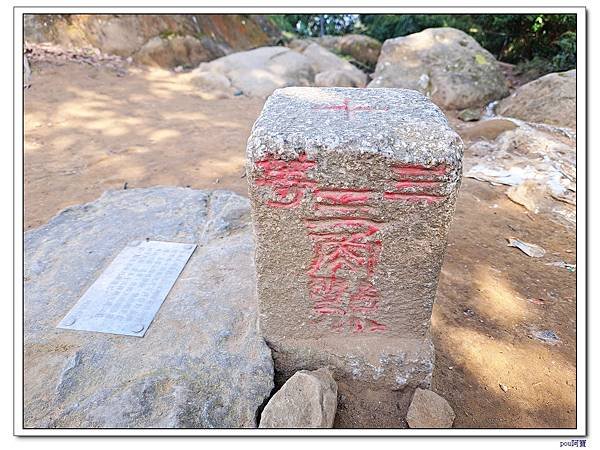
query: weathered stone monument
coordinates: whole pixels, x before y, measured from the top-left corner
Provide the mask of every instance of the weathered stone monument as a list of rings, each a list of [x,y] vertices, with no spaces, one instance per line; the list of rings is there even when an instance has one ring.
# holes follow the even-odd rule
[[[462,141],[449,125],[441,110],[417,91],[398,89],[288,88],[277,90],[267,101],[248,142],[247,169],[256,242],[257,287],[260,305],[260,331],[273,351],[279,384],[298,370],[330,367],[340,388],[336,427],[405,426],[404,418],[414,389],[430,385],[434,354],[429,332],[432,307],[461,175]]]

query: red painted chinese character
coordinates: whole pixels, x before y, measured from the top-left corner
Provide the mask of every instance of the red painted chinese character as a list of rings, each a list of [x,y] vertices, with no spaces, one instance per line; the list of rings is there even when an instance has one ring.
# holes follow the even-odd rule
[[[374,320],[370,319],[365,319],[356,317],[352,317],[349,320],[352,330],[356,333],[361,333],[366,331],[371,332],[385,331],[386,327],[382,324]]]
[[[313,210],[315,215],[324,219],[357,219],[370,220],[377,219],[377,210],[371,205],[374,199],[374,195],[373,191],[366,189],[355,189],[335,188],[321,189],[319,188],[314,190],[315,203],[313,205]]]
[[[379,298],[379,293],[373,284],[368,281],[362,280],[355,291],[350,295],[349,302],[349,307],[353,312],[368,313],[376,311]]]
[[[388,191],[384,193],[384,199],[394,201],[398,200],[416,203],[424,202],[429,204],[438,202],[444,199],[445,195],[439,194],[437,190],[443,186],[443,178],[449,171],[445,165],[439,165],[432,167],[426,167],[417,165],[403,164],[392,167],[396,181],[393,191]]]
[[[388,111],[389,107],[378,108],[374,108],[370,105],[366,105],[350,106],[350,99],[345,98],[341,104],[331,105],[323,105],[315,106],[314,109],[322,110],[343,111],[345,112],[346,118],[350,118],[353,112],[370,111]]]
[[[357,273],[365,277],[371,276],[378,261],[381,248],[381,240],[370,238],[380,229],[367,221],[347,219],[326,223],[328,227],[323,230],[323,224],[308,224],[314,229],[308,233],[314,244],[315,256],[309,270],[309,275],[335,278],[340,270]]]
[[[256,185],[261,186],[268,186],[272,188],[276,199],[267,202],[270,206],[284,208],[288,208],[297,206],[303,197],[304,193],[306,189],[315,186],[315,182],[309,179],[306,172],[317,164],[315,161],[308,160],[305,154],[301,154],[297,160],[288,161],[268,158],[258,162],[256,164],[262,171],[261,176],[255,180]]]
[[[314,277],[310,279],[310,285],[309,289],[311,299],[314,303],[314,307],[315,311],[321,314],[337,314],[344,315],[345,313],[342,305],[343,301],[343,297],[347,289],[348,285],[347,281],[333,278]]]
[[[316,189],[314,193],[317,200],[319,202],[332,205],[368,205],[368,203],[372,198],[372,190],[350,189]]]

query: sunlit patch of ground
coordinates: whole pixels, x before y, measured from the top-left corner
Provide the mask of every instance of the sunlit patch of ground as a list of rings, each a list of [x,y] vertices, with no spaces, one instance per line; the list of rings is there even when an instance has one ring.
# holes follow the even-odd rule
[[[93,200],[108,189],[122,189],[126,183],[129,188],[157,185],[174,185],[213,189],[226,187],[242,194],[247,193],[246,182],[243,178],[245,145],[253,122],[262,108],[263,100],[240,97],[230,100],[207,101],[197,96],[188,74],[176,74],[162,70],[133,69],[125,77],[118,77],[112,71],[76,64],[67,64],[61,67],[51,66],[34,67],[34,81],[25,96],[25,199],[25,229],[41,225],[64,207]]]
[[[432,321],[436,358],[434,377],[434,389],[446,397],[454,407],[457,414],[456,427],[575,427],[576,368],[575,363],[575,274],[546,264],[558,260],[574,261],[574,232],[539,216],[532,220],[523,208],[505,201],[504,189],[472,180],[464,180],[449,238],[449,247],[445,259]],[[542,258],[530,258],[518,250],[507,246],[506,237],[515,234],[544,247],[548,253]],[[551,330],[560,337],[560,343],[553,345],[534,339],[535,330]]]

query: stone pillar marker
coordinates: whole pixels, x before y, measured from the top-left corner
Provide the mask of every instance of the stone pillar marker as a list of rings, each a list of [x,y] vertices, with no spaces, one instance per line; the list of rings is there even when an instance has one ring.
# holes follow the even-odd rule
[[[247,147],[247,172],[256,240],[256,263],[261,333],[272,350],[280,384],[296,371],[330,367],[339,386],[339,402],[335,425],[344,427],[405,426],[404,417],[415,388],[429,387],[435,354],[429,334],[431,312],[462,171],[463,142],[451,128],[441,110],[417,91],[396,89],[308,88],[280,88],[268,99],[253,128]]]

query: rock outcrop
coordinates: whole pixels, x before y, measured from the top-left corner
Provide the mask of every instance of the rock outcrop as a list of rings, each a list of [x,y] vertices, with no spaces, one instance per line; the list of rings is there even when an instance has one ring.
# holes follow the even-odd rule
[[[342,54],[350,56],[357,61],[362,64],[373,68],[377,63],[381,51],[382,45],[379,41],[366,35],[349,34],[343,36],[340,41],[340,50]]]
[[[508,97],[500,101],[496,108],[497,113],[504,116],[514,117],[529,122],[536,122],[572,128],[576,128],[576,69],[565,72],[548,74],[526,84],[520,87]]]
[[[429,96],[439,106],[449,109],[461,109],[484,105],[489,102],[507,96],[509,92],[505,78],[494,57],[471,37],[462,31],[451,28],[431,28],[407,36],[386,40],[383,45],[372,81],[368,87],[393,87],[415,89]]]
[[[230,82],[233,87],[242,91],[244,95],[259,97],[265,97],[271,94],[275,89],[290,86],[310,86],[314,81],[314,71],[311,62],[306,56],[285,47],[262,47],[250,51],[234,53],[207,63],[202,63],[197,69],[192,72],[192,77],[208,72],[215,73],[225,76]]]
[[[24,426],[38,428],[118,428],[177,427],[200,428],[256,427],[256,413],[273,389],[273,366],[270,351],[258,333],[252,232],[249,223],[249,204],[247,199],[226,191],[204,191],[161,187],[107,192],[97,201],[64,210],[47,224],[24,235]],[[147,239],[199,244],[143,338],[59,329],[55,327],[90,285],[123,247],[132,241]]]
[[[297,51],[302,52],[305,48],[314,43],[332,52],[337,53],[341,53],[341,42],[342,36],[334,36],[324,35],[326,36],[315,37],[295,38],[286,44],[290,48]]]
[[[267,19],[254,16],[244,16],[232,14],[219,15],[165,14],[132,15],[82,14],[65,15],[61,14],[26,14],[24,21],[25,40],[33,43],[50,42],[68,47],[94,47],[105,53],[135,58],[139,51],[143,53],[136,58],[143,62],[150,61],[152,65],[165,64],[161,67],[175,67],[172,65],[197,65],[199,61],[209,61],[227,54],[273,44],[280,39],[280,33]],[[181,60],[181,54],[178,47],[181,42],[164,42],[174,38],[185,39],[185,48],[193,48],[188,59]],[[180,53],[177,58],[169,57],[168,50],[176,50]]]
[[[506,193],[511,200],[523,206],[533,213],[545,213],[549,219],[567,226],[574,226],[576,222],[576,146],[574,137],[563,134],[561,129],[555,129],[545,124],[538,128],[522,123],[518,127],[501,133],[493,140],[482,140],[471,145],[468,154],[472,156],[465,162],[465,171],[464,176],[499,185],[509,186]]]
[[[224,98],[229,98],[233,96],[234,90],[229,79],[225,75],[214,72],[200,72],[194,74],[191,78],[192,83],[196,86],[198,95],[206,100],[210,100]]]
[[[324,72],[341,72],[345,73],[347,79],[352,80],[352,84],[348,87],[364,87],[367,83],[367,76],[364,72],[325,48],[313,43],[304,49],[302,53],[310,62],[314,70],[317,75]],[[322,84],[319,86],[326,86],[335,87],[339,85],[333,84],[326,85]]]
[[[364,87],[364,78],[360,75],[350,71],[344,70],[331,70],[327,71],[321,72],[315,76],[315,86],[324,87]]]
[[[27,58],[24,54],[23,59],[23,86],[24,88],[28,88],[30,86],[31,82],[31,69]]]
[[[135,53],[134,60],[139,63],[151,66],[166,68],[181,66],[190,66],[195,67],[202,62],[213,59],[214,55],[223,52],[209,39],[205,38],[200,40],[188,35],[184,36],[176,36],[165,38],[157,36],[151,39],[142,46],[140,50]]]

